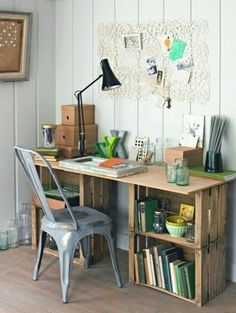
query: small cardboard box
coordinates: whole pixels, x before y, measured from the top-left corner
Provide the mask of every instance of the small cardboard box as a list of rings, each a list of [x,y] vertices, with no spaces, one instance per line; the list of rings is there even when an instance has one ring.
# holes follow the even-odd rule
[[[203,148],[194,148],[182,146],[179,146],[175,147],[167,148],[165,152],[165,162],[168,163],[172,163],[174,162],[176,158],[184,158],[188,160],[188,165],[189,167],[200,166],[202,165],[203,152]]]
[[[62,125],[78,126],[78,106],[76,105],[71,105],[73,104],[69,105],[62,105],[61,107],[62,121]],[[95,120],[95,106],[92,104],[85,104],[84,106],[83,104],[84,117],[84,121],[85,125],[90,124],[94,124]]]
[[[79,151],[78,146],[73,147],[63,146],[59,146],[61,151],[62,151],[62,156],[65,158],[74,158],[80,156],[80,149]],[[86,147],[86,154],[91,154],[95,152],[95,148],[91,145],[93,144],[87,144]]]
[[[77,126],[72,126],[58,125],[56,129],[56,134],[55,139],[56,145],[60,146],[77,147],[78,147],[79,135],[79,127]],[[85,129],[86,145],[87,146],[95,142],[97,142],[97,134],[98,126],[95,124],[88,124],[90,125],[85,125]]]

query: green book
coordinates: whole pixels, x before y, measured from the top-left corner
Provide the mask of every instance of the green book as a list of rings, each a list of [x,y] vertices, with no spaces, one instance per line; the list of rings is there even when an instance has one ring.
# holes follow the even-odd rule
[[[155,208],[157,208],[157,201],[156,199],[146,198],[148,199],[140,200],[138,203],[138,209],[140,216],[140,230],[144,232],[152,231],[153,229],[153,213]]]
[[[180,282],[182,290],[182,296],[186,298],[190,298],[188,296],[188,292],[187,287],[185,274],[184,269],[186,266],[186,264],[183,265],[179,267]]]
[[[194,299],[195,297],[195,264],[194,262],[190,262],[185,265],[187,266],[184,266],[184,270],[186,281],[187,288],[188,294],[188,298],[190,299]]]
[[[194,167],[190,168],[190,174],[194,176],[199,176],[206,177],[219,180],[228,181],[236,179],[236,171],[230,170],[225,170],[221,173],[213,173],[207,172],[205,171],[203,166],[196,166],[198,167]]]
[[[179,248],[175,247],[171,247],[171,248],[161,251],[160,254],[162,261],[163,273],[165,284],[165,289],[169,290],[167,291],[172,291],[171,279],[170,276],[169,263],[170,261],[178,259],[179,255]]]
[[[178,295],[182,296],[182,290],[180,280],[180,276],[179,267],[185,264],[186,262],[187,261],[183,261],[174,266],[175,267],[176,279],[177,285]]]
[[[144,265],[144,257],[142,252],[138,252],[140,253],[137,253],[138,262],[139,270],[139,275],[140,283],[145,284],[146,284],[146,279]]]
[[[34,152],[35,151],[42,155],[47,156],[59,156],[61,151],[58,147],[54,146],[55,147],[38,147],[34,148]]]

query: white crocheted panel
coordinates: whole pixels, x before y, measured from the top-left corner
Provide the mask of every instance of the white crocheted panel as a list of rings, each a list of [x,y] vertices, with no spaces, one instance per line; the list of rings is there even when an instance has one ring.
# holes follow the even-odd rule
[[[98,28],[98,35],[99,39],[98,48],[98,57],[101,59],[107,58],[114,72],[121,82],[123,87],[110,91],[101,93],[102,96],[114,98],[144,99],[161,106],[165,98],[170,97],[172,100],[205,103],[209,101],[210,95],[210,76],[208,60],[209,51],[206,42],[206,35],[208,31],[207,23],[204,21],[199,21],[185,22],[181,20],[174,20],[143,24],[100,24]]]

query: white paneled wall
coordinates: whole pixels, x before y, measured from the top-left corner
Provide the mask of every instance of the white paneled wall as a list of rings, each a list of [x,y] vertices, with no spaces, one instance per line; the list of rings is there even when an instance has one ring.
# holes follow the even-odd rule
[[[2,181],[0,192],[1,203],[0,208],[0,227],[4,227],[8,223],[9,219],[14,217],[16,210],[21,208],[22,202],[29,202],[31,199],[31,191],[26,183],[26,181],[14,160],[13,147],[16,144],[26,147],[33,147],[42,143],[41,132],[40,127],[42,123],[55,122],[55,67],[54,63],[55,43],[54,29],[55,21],[55,6],[53,2],[48,0],[21,0],[17,1],[11,0],[0,0],[0,10],[33,12],[33,26],[31,52],[30,77],[30,81],[16,82],[0,82],[0,92],[1,96],[0,101],[1,106],[0,123],[1,136],[0,161],[0,176]]]
[[[205,146],[208,147],[210,119],[212,114],[223,114],[228,117],[229,123],[223,148],[223,157],[225,166],[236,170],[236,145],[235,141],[236,127],[236,117],[235,108],[236,96],[235,92],[236,78],[235,72],[236,64],[234,53],[236,44],[234,43],[235,33],[234,21],[236,14],[236,2],[232,0],[227,1],[215,0],[103,0],[96,1],[92,0],[61,0],[56,2],[56,92],[57,122],[60,123],[60,104],[73,102],[73,91],[82,88],[97,76],[99,65],[96,49],[98,41],[97,34],[97,26],[101,23],[114,22],[130,22],[139,23],[163,20],[180,19],[189,21],[203,19],[207,21],[209,26],[209,32],[207,39],[209,50],[209,64],[211,75],[211,99],[206,105],[194,104],[186,102],[173,102],[170,110],[156,107],[155,103],[151,104],[144,101],[118,100],[104,100],[98,92],[99,84],[95,85],[84,94],[84,99],[86,103],[94,102],[96,106],[96,121],[99,126],[99,137],[108,133],[111,128],[129,130],[129,135],[126,144],[129,149],[136,135],[155,137],[168,137],[173,145],[177,143],[180,136],[182,117],[183,113],[204,114],[206,118]],[[228,236],[228,271],[232,280],[236,281],[236,241],[235,237],[236,207],[235,186],[233,183],[230,187],[229,200],[229,220],[227,224]],[[118,231],[122,240],[117,239],[121,247],[127,244],[127,191],[125,186],[119,186],[118,190],[119,198],[119,220]]]

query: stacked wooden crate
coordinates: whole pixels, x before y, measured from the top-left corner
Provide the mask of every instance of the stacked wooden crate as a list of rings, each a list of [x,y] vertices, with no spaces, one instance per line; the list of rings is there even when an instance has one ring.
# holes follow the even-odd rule
[[[56,145],[59,146],[62,151],[63,157],[68,158],[72,158],[80,155],[79,146],[78,106],[70,104],[68,105],[62,105],[61,110],[62,124],[57,126],[56,133]],[[91,104],[86,104],[83,106],[84,112],[85,134],[86,138],[86,153],[89,154],[93,153],[94,151],[92,144],[97,141],[97,137],[98,125],[94,124],[95,120],[95,106]]]

